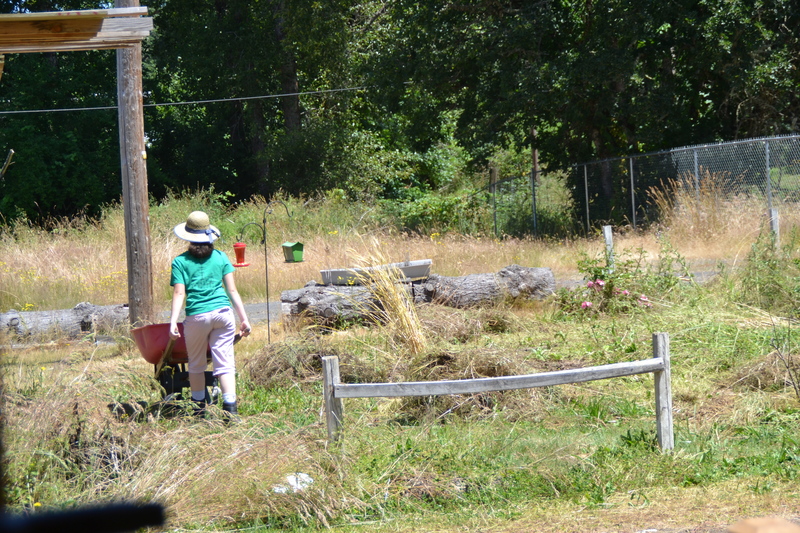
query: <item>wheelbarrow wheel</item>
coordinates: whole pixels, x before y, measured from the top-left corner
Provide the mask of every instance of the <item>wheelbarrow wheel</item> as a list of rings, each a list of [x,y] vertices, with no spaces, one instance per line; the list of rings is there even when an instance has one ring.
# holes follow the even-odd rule
[[[191,398],[191,389],[188,372],[184,369],[182,365],[175,366],[167,365],[160,372],[158,378],[159,383],[164,391],[164,401],[175,401]],[[213,404],[218,402],[220,396],[218,379],[209,371],[205,371],[205,402],[208,404]]]

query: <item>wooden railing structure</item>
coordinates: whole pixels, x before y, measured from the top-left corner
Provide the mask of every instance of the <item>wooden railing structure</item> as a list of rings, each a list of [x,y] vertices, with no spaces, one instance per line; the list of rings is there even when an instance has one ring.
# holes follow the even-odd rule
[[[674,449],[669,343],[668,333],[654,333],[653,338],[653,357],[649,359],[568,370],[516,376],[425,382],[346,384],[340,382],[339,361],[337,356],[322,357],[324,405],[329,441],[336,441],[341,437],[343,420],[343,398],[427,396],[453,394],[467,394],[551,386],[592,381],[648,373],[654,373],[656,423],[658,444],[663,451]]]

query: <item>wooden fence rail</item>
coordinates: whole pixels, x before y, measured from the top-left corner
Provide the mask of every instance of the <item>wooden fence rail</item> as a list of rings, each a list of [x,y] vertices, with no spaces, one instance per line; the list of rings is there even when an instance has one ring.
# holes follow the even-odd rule
[[[656,423],[658,443],[662,450],[670,450],[674,448],[669,345],[669,336],[665,333],[655,333],[653,337],[653,358],[643,360],[576,369],[518,376],[425,382],[346,384],[340,382],[338,356],[327,356],[322,358],[323,369],[324,403],[329,441],[340,439],[343,420],[343,398],[426,396],[453,394],[468,394],[492,391],[500,391],[570,384],[647,373],[654,373]]]

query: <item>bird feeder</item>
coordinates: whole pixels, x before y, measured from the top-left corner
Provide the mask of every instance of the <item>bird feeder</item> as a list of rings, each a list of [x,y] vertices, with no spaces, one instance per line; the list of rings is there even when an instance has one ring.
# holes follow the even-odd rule
[[[246,267],[250,265],[250,263],[245,262],[245,258],[246,244],[242,242],[237,242],[233,244],[236,261],[233,265],[235,267]]]
[[[303,244],[299,242],[286,242],[282,244],[285,260],[287,262],[303,262]]]

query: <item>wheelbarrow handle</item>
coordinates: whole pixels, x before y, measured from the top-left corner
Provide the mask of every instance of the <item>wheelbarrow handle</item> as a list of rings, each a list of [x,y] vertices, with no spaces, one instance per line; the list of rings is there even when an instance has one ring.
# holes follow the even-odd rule
[[[170,359],[175,343],[175,339],[170,338],[164,351],[159,361],[155,367],[155,377],[158,378],[163,368],[165,363]]]

